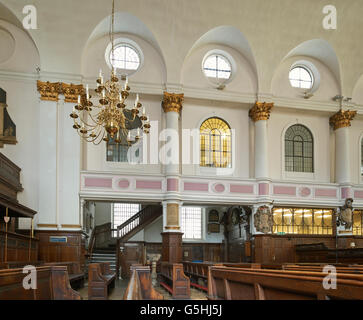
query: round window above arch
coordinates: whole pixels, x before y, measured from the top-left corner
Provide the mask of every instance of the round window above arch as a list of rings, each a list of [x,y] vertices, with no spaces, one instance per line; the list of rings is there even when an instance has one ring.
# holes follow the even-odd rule
[[[236,70],[236,64],[234,60],[231,55],[224,51],[220,50],[214,50],[208,52],[205,56],[202,62],[202,69],[203,73],[210,83],[219,86],[216,88],[223,88],[225,84],[226,84],[232,80]]]
[[[144,58],[141,49],[133,40],[120,38],[114,41],[114,49],[112,53],[112,45],[110,42],[106,49],[105,56],[106,61],[110,69],[113,67],[118,70],[116,71],[124,75],[129,76],[133,74],[138,71],[141,67],[143,63]]]
[[[307,92],[315,92],[318,88],[320,84],[320,74],[318,70],[313,63],[308,61],[302,60],[301,61],[297,61],[292,65],[290,69],[289,76],[290,85],[294,88],[303,90]]]

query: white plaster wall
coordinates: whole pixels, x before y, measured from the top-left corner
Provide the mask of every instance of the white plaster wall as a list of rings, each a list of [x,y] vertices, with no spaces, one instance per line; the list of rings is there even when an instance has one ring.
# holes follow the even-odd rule
[[[202,69],[202,63],[204,58],[208,52],[215,49],[224,51],[228,54],[231,55],[235,63],[235,70],[232,71],[231,81],[226,86],[223,92],[253,93],[257,93],[257,76],[250,64],[240,52],[230,47],[219,45],[209,44],[196,49],[188,57],[183,65],[181,82],[184,87],[201,88],[206,89],[215,88],[206,77]]]
[[[1,152],[22,169],[19,177],[25,191],[18,193],[18,199],[20,203],[37,211],[39,208],[39,202],[38,195],[40,154],[39,153],[39,128],[40,124],[39,111],[39,99],[36,90],[36,84],[34,80],[18,77],[13,77],[4,75],[9,71],[21,73],[35,72],[35,68],[39,65],[39,57],[37,49],[32,41],[24,31],[5,21],[0,20],[0,29],[11,35],[14,46],[11,55],[0,63],[0,87],[7,92],[7,96],[8,112],[17,127],[17,139],[18,143],[15,145],[5,145]],[[1,45],[6,46],[11,45],[11,43],[2,43]],[[44,126],[49,125],[44,122]]]
[[[141,50],[141,54],[144,56],[143,63],[137,71],[137,72],[130,76],[129,81],[147,84],[149,83],[162,85],[166,80],[166,70],[162,58],[152,45],[143,39],[134,35],[120,33],[115,35],[115,42],[117,43],[117,39],[122,38],[129,39],[137,43]],[[110,38],[108,35],[97,39],[90,43],[86,49],[82,61],[82,73],[85,78],[94,78],[98,77],[100,68],[103,71],[105,76],[110,74],[110,69],[106,62],[105,55],[106,49],[110,42]]]
[[[96,202],[95,205],[95,217],[94,222],[95,220],[95,226],[104,225],[102,224],[110,223],[111,221],[111,205],[113,204],[106,202]]]
[[[302,56],[294,56],[285,60],[278,66],[272,81],[271,92],[275,97],[302,98],[304,93],[305,89],[293,88],[290,83],[289,78],[289,73],[293,64],[298,61],[305,60],[312,63],[318,69],[320,76],[320,84],[317,90],[312,94],[314,94],[309,100],[324,101],[329,101],[336,95],[340,93],[339,83],[332,72],[325,64],[318,60],[310,57]]]
[[[295,110],[291,110],[275,108],[272,112],[268,125],[268,136],[269,168],[271,179],[282,180],[312,181],[322,183],[327,183],[331,182],[330,171],[330,134],[329,119],[327,115],[316,112],[310,112]],[[301,124],[306,126],[312,132],[314,140],[314,153],[315,157],[314,166],[314,173],[312,176],[308,175],[292,174],[289,173],[285,175],[284,164],[284,133],[288,127],[295,124]]]
[[[135,165],[124,163],[106,162],[106,143],[102,142],[98,146],[91,143],[85,144],[83,148],[84,157],[83,166],[83,170],[94,171],[101,171],[125,173],[146,173],[156,174],[162,172],[162,166],[160,164],[151,164],[150,156],[154,150],[155,145],[154,140],[150,141],[152,134],[155,133],[156,141],[157,143],[160,132],[164,129],[164,122],[162,118],[164,114],[161,107],[162,98],[158,96],[140,95],[140,102],[145,106],[146,112],[149,116],[152,127],[150,134],[145,136],[147,145],[147,165]],[[135,94],[130,94],[127,103],[128,108],[132,107],[135,100]]]

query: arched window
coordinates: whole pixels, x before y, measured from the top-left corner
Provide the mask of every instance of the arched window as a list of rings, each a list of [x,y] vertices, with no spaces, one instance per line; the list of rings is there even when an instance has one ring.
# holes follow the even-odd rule
[[[231,148],[232,139],[231,134],[231,130],[228,124],[223,120],[214,116],[213,118],[210,118],[203,122],[200,128],[200,145],[201,151],[200,166],[204,167],[225,168],[230,168],[232,163],[231,162],[232,157],[231,156],[232,151]]]
[[[286,132],[285,137],[285,171],[294,172],[303,172],[310,173],[314,172],[313,153],[314,153],[313,146],[313,137],[309,129],[302,125],[299,124],[291,126]]]

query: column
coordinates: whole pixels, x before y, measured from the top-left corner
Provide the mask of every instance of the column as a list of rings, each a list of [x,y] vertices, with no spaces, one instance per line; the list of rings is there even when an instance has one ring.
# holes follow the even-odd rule
[[[58,95],[59,85],[55,84],[38,82],[38,90],[41,95],[39,106],[39,192],[39,209],[36,218],[36,229],[57,230],[59,225],[57,202],[57,143],[58,129],[57,125],[58,121],[59,99]]]
[[[173,94],[164,92],[162,106],[166,116],[166,129],[169,129],[166,134],[165,138],[169,137],[173,140],[171,152],[174,154],[168,155],[169,161],[170,162],[164,163],[165,173],[167,183],[166,198],[167,200],[163,202],[163,222],[162,245],[162,261],[167,261],[171,263],[178,263],[182,261],[182,235],[180,224],[180,216],[181,204],[179,191],[180,179],[180,165],[179,156],[180,152],[179,139],[179,118],[182,107],[184,96],[183,94]]]
[[[83,85],[70,85],[60,82],[54,83],[38,81],[38,90],[41,96],[40,105],[40,134],[39,139],[40,151],[39,204],[39,211],[36,217],[37,229],[54,230],[81,230],[79,198],[80,172],[80,138],[73,128],[73,123],[69,116],[72,111],[74,104],[77,103],[78,94],[82,93],[83,89]]]
[[[254,143],[255,149],[255,179],[268,179],[269,175],[268,170],[268,151],[267,122],[270,117],[270,113],[274,103],[256,102],[254,106],[249,113],[250,118],[255,122],[255,139]]]
[[[349,127],[351,126],[351,122],[354,118],[357,112],[349,110],[345,111],[341,109],[340,111],[333,115],[330,119],[330,124],[332,125],[335,132],[336,141],[335,150],[335,179],[337,183],[342,184],[351,184],[350,149]]]

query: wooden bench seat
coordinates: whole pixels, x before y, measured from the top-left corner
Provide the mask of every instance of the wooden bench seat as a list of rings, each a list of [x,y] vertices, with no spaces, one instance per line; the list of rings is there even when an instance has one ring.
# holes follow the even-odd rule
[[[62,266],[42,266],[40,267],[36,267],[37,287],[35,290],[31,289],[27,290],[23,288],[23,279],[28,275],[23,273],[23,268],[17,269],[6,269],[0,270],[0,300],[80,300],[82,299],[79,293],[73,290],[70,286],[68,277],[67,268]]]
[[[63,266],[67,267],[69,280],[70,280],[71,287],[74,289],[79,289],[84,287],[84,282],[85,276],[83,272],[81,270],[80,263],[78,262],[50,262],[52,263],[47,263],[44,265],[49,266]]]
[[[172,295],[173,299],[190,299],[190,280],[184,273],[183,268],[183,264],[173,264],[166,262],[161,262],[160,266],[159,281],[160,285],[166,289]]]
[[[132,265],[130,268],[131,273],[131,277],[127,288],[124,295],[123,300],[164,300],[163,296],[155,290],[152,286],[151,276],[150,271],[150,266]]]
[[[111,289],[115,287],[116,273],[113,273],[110,269],[110,263],[93,263],[89,265],[88,282],[88,300],[107,300]]]
[[[326,273],[316,272],[295,271],[264,269],[235,268],[222,266],[213,266],[209,268],[208,285],[208,299],[213,300],[218,300],[222,299],[231,300],[292,300],[321,299],[325,300],[332,299],[363,299],[363,276],[351,274],[337,274],[337,289],[326,290],[323,286],[323,281],[326,277]]]

